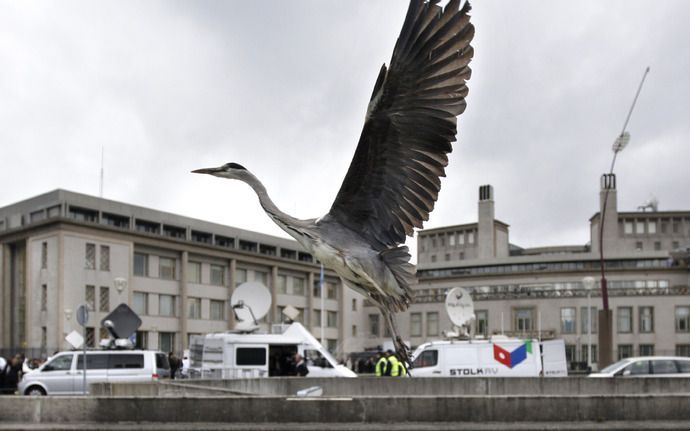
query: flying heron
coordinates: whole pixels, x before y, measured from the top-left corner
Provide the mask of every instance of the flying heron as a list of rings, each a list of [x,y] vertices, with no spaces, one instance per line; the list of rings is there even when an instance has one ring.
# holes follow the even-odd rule
[[[366,114],[363,130],[349,170],[329,212],[321,218],[303,220],[295,218],[279,210],[269,197],[265,187],[250,171],[236,163],[228,163],[216,168],[199,169],[192,172],[243,181],[255,191],[264,210],[273,221],[295,239],[318,260],[337,273],[345,285],[364,295],[378,306],[390,328],[396,350],[402,360],[409,363],[408,351],[398,334],[392,313],[406,310],[412,298],[412,287],[416,282],[415,267],[410,262],[409,249],[403,245],[407,236],[412,236],[415,228],[421,228],[434,207],[448,161],[447,154],[452,151],[451,142],[456,140],[457,117],[466,108],[467,82],[472,72],[468,66],[474,53],[470,43],[475,32],[469,16],[470,6],[466,1],[460,8],[461,0],[452,0],[443,8],[437,5],[439,0],[411,0],[401,32],[394,49],[389,68],[383,65],[376,81]]]

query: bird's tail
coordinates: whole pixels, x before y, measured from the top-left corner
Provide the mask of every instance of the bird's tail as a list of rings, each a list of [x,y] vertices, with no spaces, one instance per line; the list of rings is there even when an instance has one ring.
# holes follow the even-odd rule
[[[408,247],[403,245],[385,250],[380,253],[381,258],[392,273],[403,293],[400,297],[392,298],[393,306],[394,311],[403,311],[407,309],[412,299],[413,293],[411,286],[417,282],[415,265],[409,263],[411,258]]]

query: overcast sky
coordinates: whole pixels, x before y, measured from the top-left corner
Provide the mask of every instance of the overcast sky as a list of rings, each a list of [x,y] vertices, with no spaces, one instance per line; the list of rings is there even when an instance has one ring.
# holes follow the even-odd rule
[[[304,219],[327,213],[350,163],[360,133],[368,99],[381,64],[389,60],[407,8],[407,1],[134,1],[0,1],[0,207],[57,188],[98,195],[101,147],[105,154],[104,197],[274,235],[286,236],[262,211],[252,191],[242,183],[188,173],[193,169],[237,161],[261,178],[280,209]],[[425,227],[476,222],[478,187],[484,183],[495,186],[496,217],[510,225],[511,242],[524,247],[588,243],[588,220],[598,209],[599,176],[610,167],[612,142],[619,133],[645,67],[652,67],[629,126],[632,140],[617,162],[619,209],[634,210],[652,195],[658,198],[661,210],[690,209],[690,2],[686,1],[598,0],[501,1],[474,1],[475,55],[467,111],[459,119],[459,133],[436,207]]]

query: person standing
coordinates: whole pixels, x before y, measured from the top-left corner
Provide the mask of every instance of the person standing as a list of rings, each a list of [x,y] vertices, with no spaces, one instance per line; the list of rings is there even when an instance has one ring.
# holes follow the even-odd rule
[[[377,361],[375,367],[375,376],[380,377],[390,375],[389,367],[389,363],[387,357],[382,351],[377,354]]]
[[[169,363],[170,367],[170,378],[175,380],[175,376],[177,372],[180,367],[180,360],[176,357],[172,351],[168,354]]]
[[[392,350],[388,350],[387,353],[388,367],[389,371],[388,374],[392,377],[398,377],[400,372],[400,362],[397,357]]]
[[[306,377],[309,372],[308,368],[304,359],[299,353],[296,353],[294,357],[294,367],[296,375],[302,377]]]

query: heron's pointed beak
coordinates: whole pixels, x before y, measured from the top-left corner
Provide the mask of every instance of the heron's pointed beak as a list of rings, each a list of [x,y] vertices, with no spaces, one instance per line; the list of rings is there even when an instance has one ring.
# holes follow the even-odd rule
[[[205,174],[213,174],[213,173],[221,171],[221,169],[219,168],[201,168],[203,169],[199,169],[191,171],[192,173]]]

